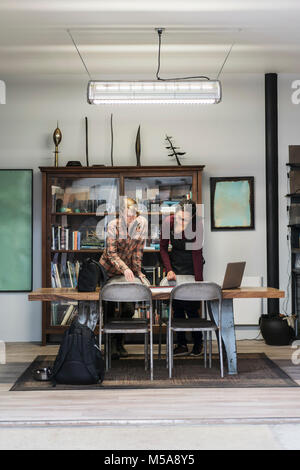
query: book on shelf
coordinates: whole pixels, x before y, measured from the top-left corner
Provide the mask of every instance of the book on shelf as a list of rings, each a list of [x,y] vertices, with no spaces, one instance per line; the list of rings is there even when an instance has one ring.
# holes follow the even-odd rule
[[[74,287],[73,288],[77,286],[77,280],[75,275],[74,277],[73,263],[72,263],[69,261],[67,261],[67,266],[69,275],[70,287]]]
[[[78,260],[75,262],[71,262],[68,260],[65,265],[60,264],[57,262],[51,262],[51,287],[56,288],[61,288],[77,287],[80,264]]]
[[[63,318],[61,322],[61,324],[62,326],[67,324],[74,310],[75,310],[75,306],[71,304],[67,309]]]
[[[60,288],[62,287],[60,276],[58,268],[58,264],[56,263],[54,263],[55,282],[56,282],[57,287]]]
[[[73,302],[74,303],[58,302],[51,302],[51,324],[55,326],[61,325],[62,326],[71,324],[75,317],[78,313],[77,303]]]

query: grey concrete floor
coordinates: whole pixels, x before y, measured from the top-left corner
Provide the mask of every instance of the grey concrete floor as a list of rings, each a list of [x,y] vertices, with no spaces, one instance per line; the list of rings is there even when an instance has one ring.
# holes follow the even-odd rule
[[[202,450],[207,449],[242,450],[300,450],[300,424],[254,425],[232,424],[234,425],[179,425],[171,426],[167,425],[157,426],[152,425],[146,426],[106,426],[100,427],[96,426],[82,427],[50,427],[30,428],[24,427],[0,428],[0,450],[24,450],[22,449],[39,450],[45,450],[49,449],[56,450],[64,449],[79,450],[99,449],[106,450],[137,450],[141,449],[150,450],[187,450],[191,449]]]

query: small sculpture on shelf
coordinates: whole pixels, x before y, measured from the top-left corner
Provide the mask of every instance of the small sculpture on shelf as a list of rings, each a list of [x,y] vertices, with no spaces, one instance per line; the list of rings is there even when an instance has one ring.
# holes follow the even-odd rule
[[[135,145],[136,156],[137,166],[140,167],[141,165],[141,157],[140,159],[141,153],[141,148],[140,131],[140,125],[138,128]]]
[[[53,135],[53,139],[55,146],[55,152],[54,150],[55,155],[55,159],[54,166],[57,167],[58,167],[58,155],[59,151],[58,150],[58,146],[60,143],[62,139],[62,135],[61,131],[58,126],[58,121],[57,123],[57,127],[54,131]]]
[[[86,166],[89,167],[89,163],[88,146],[88,119],[89,118],[85,117],[85,136],[86,152]]]
[[[114,141],[113,124],[113,114],[111,114],[110,119],[110,123],[111,139],[111,166],[114,166],[113,159],[113,147]]]
[[[172,151],[172,153],[168,154],[168,156],[173,157],[175,157],[176,160],[178,165],[180,166],[181,164],[179,157],[180,157],[186,154],[186,152],[177,152],[177,149],[181,147],[175,147],[172,142],[171,140],[173,137],[166,135],[166,139],[169,144],[170,145],[166,147],[167,149]]]

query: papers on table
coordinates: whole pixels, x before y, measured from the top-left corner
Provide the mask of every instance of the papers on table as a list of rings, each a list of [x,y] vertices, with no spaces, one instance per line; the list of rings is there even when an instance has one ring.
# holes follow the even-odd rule
[[[163,287],[157,286],[159,287],[152,287],[150,288],[152,293],[160,294],[165,293],[170,293],[173,288],[173,286],[169,286]]]

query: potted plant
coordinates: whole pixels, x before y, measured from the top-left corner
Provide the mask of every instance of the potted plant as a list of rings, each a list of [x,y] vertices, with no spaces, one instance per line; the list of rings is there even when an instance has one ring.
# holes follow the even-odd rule
[[[295,333],[294,329],[291,325],[294,323],[295,315],[288,316],[283,314],[270,314],[266,315],[261,315],[259,322],[261,333],[267,345],[271,345],[278,346],[289,345],[295,337]]]

